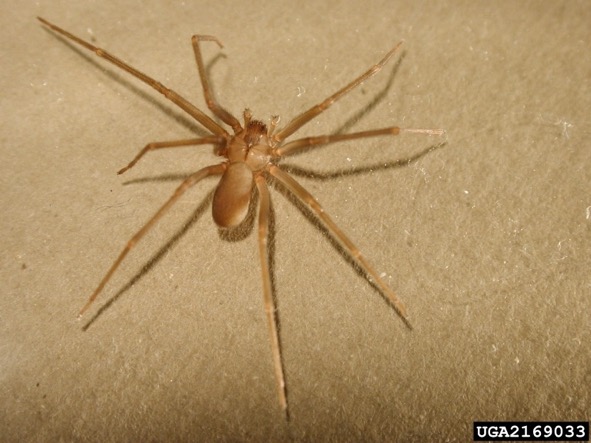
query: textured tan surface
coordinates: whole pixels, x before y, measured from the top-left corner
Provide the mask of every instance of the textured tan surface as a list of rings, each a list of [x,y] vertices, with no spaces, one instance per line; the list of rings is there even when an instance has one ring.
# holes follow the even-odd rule
[[[0,72],[2,136],[0,352],[0,441],[216,440],[225,441],[468,441],[473,420],[589,420],[591,373],[590,349],[591,166],[589,114],[591,107],[590,5],[586,2],[362,2],[326,2],[312,6],[289,6],[289,2],[22,2],[0,14],[2,65]],[[259,119],[279,113],[285,120],[329,95],[367,68],[399,39],[407,40],[404,57],[300,132],[300,136],[394,125],[409,127],[442,127],[448,130],[448,144],[407,166],[381,169],[372,166],[418,154],[433,142],[416,134],[327,147],[288,162],[327,175],[326,180],[298,178],[323,204],[405,301],[415,329],[410,333],[385,302],[331,245],[323,233],[278,192],[272,191],[276,225],[274,267],[291,416],[287,425],[279,412],[262,301],[255,232],[238,242],[220,238],[211,220],[207,197],[215,182],[210,181],[191,192],[133,252],[86,317],[80,322],[75,316],[125,242],[173,191],[180,177],[213,160],[206,149],[155,153],[122,177],[115,174],[146,142],[191,136],[196,126],[157,94],[89,54],[72,49],[36,23],[38,14],[104,47],[204,107],[190,43],[192,33],[213,33],[225,43],[221,58],[213,46],[204,51],[219,100],[237,115],[248,105]],[[370,167],[375,171],[332,177],[329,173]]]

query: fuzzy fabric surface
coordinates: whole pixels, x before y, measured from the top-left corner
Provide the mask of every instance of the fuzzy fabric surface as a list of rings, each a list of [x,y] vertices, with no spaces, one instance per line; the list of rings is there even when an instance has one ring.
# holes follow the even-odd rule
[[[3,8],[1,20],[1,179],[0,441],[471,441],[473,421],[589,421],[591,413],[591,192],[591,119],[591,3],[582,1],[453,1],[419,2],[379,1],[262,2],[180,1],[40,1]],[[272,185],[272,268],[289,405],[289,420],[284,420],[278,401],[264,307],[255,223],[234,237],[219,232],[211,218],[211,194],[217,181],[208,179],[189,191],[129,254],[95,303],[80,320],[76,315],[127,242],[174,191],[184,176],[218,160],[209,147],[167,149],[149,154],[124,175],[116,175],[148,142],[203,137],[206,130],[164,97],[121,70],[42,27],[38,15],[107,50],[171,88],[210,115],[204,101],[190,39],[194,33],[216,35],[225,45],[202,44],[206,68],[218,101],[238,118],[248,106],[261,121],[280,114],[282,124],[334,93],[379,60],[397,42],[405,40],[403,50],[378,73],[290,138],[391,127],[446,129],[445,138],[410,133],[338,143],[285,159],[281,164],[310,191],[404,301],[413,327],[411,331],[318,223],[284,191]]]

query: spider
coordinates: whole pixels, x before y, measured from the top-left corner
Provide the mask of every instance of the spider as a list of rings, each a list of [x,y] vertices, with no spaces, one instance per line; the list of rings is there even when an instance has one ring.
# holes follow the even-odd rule
[[[403,320],[411,328],[404,305],[352,242],[323,209],[314,197],[283,169],[278,165],[281,159],[302,150],[341,141],[380,136],[394,136],[404,132],[441,135],[445,132],[439,129],[416,129],[389,127],[352,133],[308,137],[286,142],[287,138],[327,109],[335,102],[378,72],[399,49],[403,42],[398,43],[376,64],[350,83],[323,101],[295,117],[284,126],[278,129],[279,116],[272,116],[268,125],[252,118],[252,112],[247,108],[243,113],[243,124],[215,100],[207,78],[199,42],[212,41],[222,48],[222,43],[215,37],[207,35],[193,35],[192,44],[207,107],[220,120],[233,129],[231,133],[176,92],[100,48],[39,17],[39,21],[49,28],[134,76],[160,93],[192,117],[211,133],[207,137],[149,143],[117,174],[122,174],[131,168],[148,152],[160,149],[200,145],[214,145],[216,154],[223,158],[220,163],[202,168],[185,179],[166,202],[128,242],[80,311],[80,316],[91,306],[126,256],[135,245],[188,189],[209,176],[221,176],[213,197],[212,208],[213,219],[219,228],[226,229],[236,228],[246,220],[256,187],[258,194],[258,243],[262,276],[264,304],[267,319],[279,402],[282,410],[287,417],[287,400],[285,380],[280,348],[275,304],[272,291],[268,244],[270,200],[267,181],[271,178],[282,185],[309,209],[333,237],[337,240]]]

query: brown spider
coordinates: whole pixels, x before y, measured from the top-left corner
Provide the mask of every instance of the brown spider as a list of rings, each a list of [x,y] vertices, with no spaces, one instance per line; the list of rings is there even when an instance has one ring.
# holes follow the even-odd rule
[[[186,112],[212,133],[207,137],[151,143],[145,146],[129,164],[117,173],[122,174],[136,164],[140,158],[150,151],[158,149],[194,145],[214,145],[219,156],[223,158],[221,163],[205,167],[186,178],[169,199],[141,229],[131,238],[81,310],[80,316],[90,307],[130,250],[149,230],[162,215],[183,195],[186,190],[208,176],[217,175],[222,176],[214,194],[212,207],[213,219],[220,228],[234,228],[244,221],[249,210],[255,185],[259,196],[258,242],[262,273],[264,303],[267,317],[280,405],[287,416],[287,400],[271,281],[267,243],[270,205],[267,179],[270,175],[311,210],[332,236],[334,236],[367,276],[371,278],[379,290],[410,328],[404,305],[352,242],[332,220],[312,195],[278,165],[280,159],[303,149],[340,141],[387,135],[397,135],[402,132],[442,135],[445,131],[437,129],[403,129],[396,126],[347,134],[327,135],[303,138],[284,143],[287,138],[332,105],[336,101],[379,71],[400,47],[402,42],[398,43],[380,61],[350,83],[323,101],[294,118],[283,128],[276,130],[280,117],[272,116],[269,126],[258,120],[252,119],[252,113],[248,109],[243,112],[244,126],[214,99],[207,78],[199,45],[200,41],[212,41],[222,47],[221,42],[213,36],[197,35],[192,36],[192,43],[207,106],[215,116],[232,128],[233,135],[177,93],[107,52],[38,17],[41,22],[52,30],[86,48],[149,85]]]

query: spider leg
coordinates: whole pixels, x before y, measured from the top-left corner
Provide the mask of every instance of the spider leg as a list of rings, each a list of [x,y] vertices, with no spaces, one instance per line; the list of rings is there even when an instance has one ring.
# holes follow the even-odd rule
[[[216,37],[207,35],[194,35],[192,38],[192,43],[203,89],[204,95],[208,108],[223,121],[232,127],[235,133],[241,132],[242,128],[240,122],[229,112],[220,105],[218,104],[213,95],[204,66],[199,44],[200,41],[214,41],[220,48],[224,48],[222,44]]]
[[[158,149],[178,147],[191,146],[207,144],[218,144],[223,142],[225,138],[218,136],[211,136],[202,138],[177,140],[162,142],[153,142],[146,145],[127,166],[119,170],[116,174],[122,174],[131,168],[146,154],[151,151]]]
[[[399,42],[396,46],[389,51],[380,61],[350,83],[320,103],[312,107],[306,111],[292,119],[287,125],[275,134],[274,139],[279,142],[285,139],[311,120],[330,107],[335,102],[365,81],[373,76],[382,69],[382,68],[404,42]]]
[[[442,135],[446,131],[439,129],[408,129],[396,127],[383,128],[347,134],[341,134],[318,136],[299,139],[287,143],[273,150],[273,156],[286,156],[291,155],[304,148],[324,145],[336,142],[364,138],[388,135],[396,136],[404,132],[419,133],[431,135]]]
[[[406,309],[402,302],[394,292],[380,277],[376,270],[367,260],[353,243],[334,222],[312,195],[287,173],[274,165],[269,166],[269,173],[287,188],[294,196],[311,209],[332,235],[342,244],[346,251],[372,280],[376,284],[380,291],[387,299],[408,327],[413,329],[407,317]]]
[[[186,190],[208,176],[222,174],[226,168],[226,164],[219,164],[206,167],[194,173],[184,180],[169,199],[153,216],[128,242],[118,257],[107,272],[98,286],[88,300],[79,313],[80,316],[87,310],[97,297],[125,257],[137,242],[151,229],[158,219],[169,210],[171,206],[184,194]]]
[[[157,81],[126,63],[120,59],[110,54],[105,50],[95,46],[88,42],[51,23],[40,17],[37,17],[39,21],[54,31],[95,53],[97,56],[106,60],[129,73],[159,92],[194,118],[206,128],[213,133],[222,136],[228,135],[227,131],[196,107],[174,91],[166,87]]]
[[[273,356],[276,381],[280,404],[282,409],[287,417],[287,406],[286,389],[282,362],[280,348],[277,323],[276,310],[273,298],[268,255],[268,233],[270,202],[269,194],[265,179],[262,175],[256,176],[256,184],[259,195],[260,202],[259,213],[259,225],[258,238],[263,284],[263,293]]]

